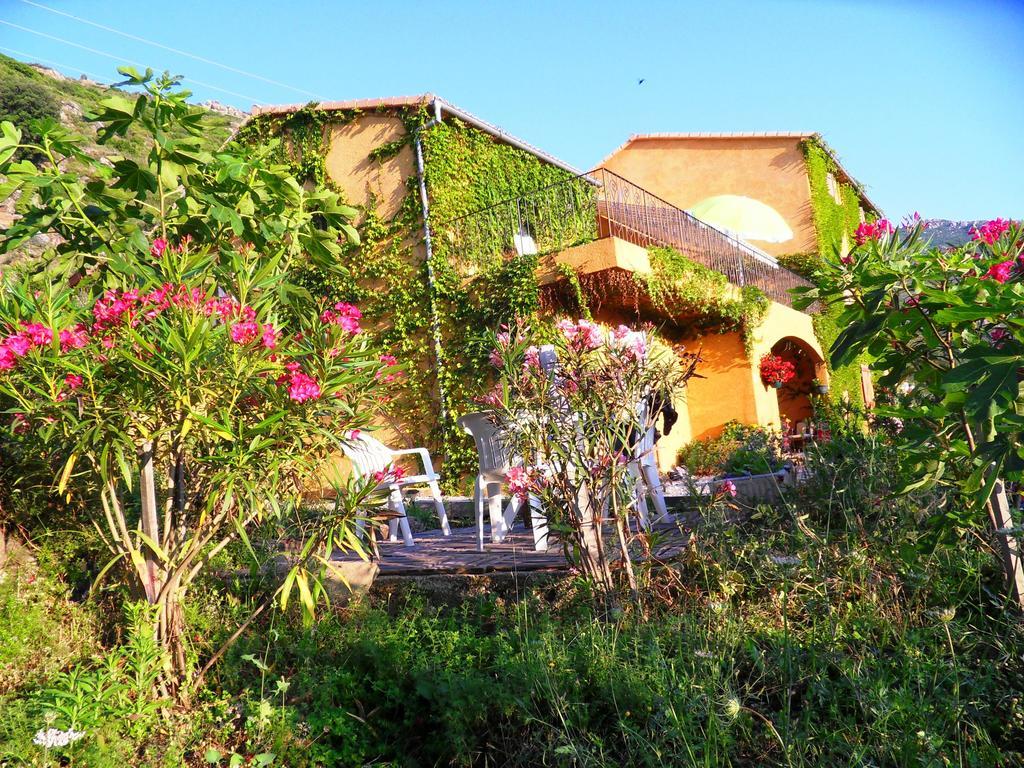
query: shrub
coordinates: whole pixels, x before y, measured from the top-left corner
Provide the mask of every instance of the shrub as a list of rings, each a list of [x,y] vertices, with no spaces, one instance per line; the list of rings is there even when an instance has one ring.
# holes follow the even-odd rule
[[[105,101],[99,118],[101,142],[135,129],[148,138],[146,161],[121,159],[110,168],[78,150],[79,139],[55,124],[46,125],[35,145],[9,123],[2,123],[0,174],[8,177],[7,192],[22,188],[25,215],[0,237],[0,253],[40,231],[60,234],[51,268],[20,286],[6,285],[0,301],[0,390],[13,416],[5,437],[28,454],[23,469],[52,470],[48,483],[58,494],[83,500],[112,557],[101,572],[113,569],[157,607],[154,630],[167,657],[165,684],[173,691],[189,677],[182,603],[190,585],[217,554],[235,540],[248,544],[250,531],[272,520],[274,536],[288,535],[301,525],[304,547],[279,592],[283,606],[295,590],[309,612],[320,595],[317,566],[335,547],[355,545],[354,517],[374,487],[351,488],[327,514],[299,520],[295,501],[318,477],[322,464],[351,428],[366,425],[372,405],[370,393],[385,365],[360,332],[356,307],[317,301],[291,283],[290,266],[308,259],[323,263],[339,253],[338,239],[355,233],[347,221],[353,213],[329,190],[305,191],[283,167],[269,164],[264,150],[249,153],[236,145],[212,156],[201,148],[205,111],[188,105],[175,80],[122,71],[142,92],[131,102],[118,95]],[[18,149],[33,149],[48,158],[40,167],[12,158]],[[67,157],[85,166],[81,179],[63,168]]]
[[[739,476],[775,472],[783,467],[782,442],[778,433],[768,429],[731,421],[725,425],[720,436],[692,441],[681,449],[677,457],[678,464],[685,467],[692,475],[714,475]]]
[[[0,122],[9,121],[22,130],[26,143],[35,143],[40,136],[31,126],[32,121],[48,118],[56,120],[60,114],[60,107],[51,90],[42,83],[20,74],[12,73],[0,80]]]
[[[866,353],[876,361],[880,385],[894,391],[901,386],[909,392],[903,402],[879,406],[879,415],[900,419],[898,459],[906,480],[903,490],[934,487],[950,492],[950,499],[971,498],[972,504],[955,503],[936,509],[929,523],[937,530],[977,526],[983,508],[994,530],[1015,527],[991,499],[999,480],[1024,481],[1024,458],[1019,448],[1024,440],[1024,389],[1020,385],[1020,372],[1024,364],[1024,326],[1020,319],[1021,288],[1024,283],[1024,231],[1020,224],[997,218],[974,230],[973,239],[960,248],[946,249],[932,245],[923,233],[924,225],[919,219],[908,222],[904,234],[897,234],[887,220],[863,223],[856,232],[858,248],[849,255],[824,260],[816,278],[818,287],[802,290],[801,307],[817,299],[838,308],[837,324],[844,329],[831,347],[831,361],[835,367],[849,363]],[[1024,606],[1021,566],[1003,534],[996,534],[1014,599]]]

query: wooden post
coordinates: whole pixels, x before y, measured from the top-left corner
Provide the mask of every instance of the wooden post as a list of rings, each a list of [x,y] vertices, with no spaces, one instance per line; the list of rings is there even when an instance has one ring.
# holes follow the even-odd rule
[[[1006,576],[1010,596],[1020,609],[1024,610],[1024,565],[1021,560],[1020,547],[1020,533],[1016,530],[1003,480],[997,480],[989,504],[989,509],[1001,558]]]
[[[153,442],[147,441],[143,444],[140,456],[141,530],[150,540],[159,545],[160,541],[158,516],[153,465]],[[146,596],[150,603],[154,603],[160,588],[160,574],[155,553],[146,545],[145,550],[145,559],[148,576],[146,587]]]

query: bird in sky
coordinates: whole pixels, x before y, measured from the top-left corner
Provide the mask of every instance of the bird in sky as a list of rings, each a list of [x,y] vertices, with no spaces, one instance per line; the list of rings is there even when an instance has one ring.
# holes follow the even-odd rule
[[[638,79],[638,85],[642,85],[645,81],[646,78],[642,78]]]

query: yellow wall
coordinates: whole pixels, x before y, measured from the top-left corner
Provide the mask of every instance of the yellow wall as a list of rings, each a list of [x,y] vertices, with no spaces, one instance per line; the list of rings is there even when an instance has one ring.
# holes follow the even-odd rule
[[[381,161],[370,158],[370,153],[379,146],[401,139],[407,131],[400,117],[383,114],[365,114],[346,122],[335,123],[330,126],[330,136],[325,159],[325,169],[329,178],[337,185],[347,202],[364,207],[372,198],[376,200],[378,214],[385,220],[390,220],[397,214],[408,191],[407,180],[415,174],[415,156],[412,147],[407,144],[393,157]]]
[[[760,200],[780,213],[794,233],[793,239],[780,243],[754,242],[758,247],[773,255],[815,251],[817,247],[810,200],[810,192],[804,156],[797,138],[648,138],[634,140],[604,162],[603,166],[684,210],[708,197],[724,194],[744,195]]]
[[[689,352],[701,348],[702,361],[696,371],[703,378],[692,378],[675,404],[681,418],[672,432],[658,443],[658,465],[663,471],[673,466],[679,449],[691,440],[717,436],[729,421],[779,428],[780,424],[779,391],[763,384],[760,377],[759,360],[784,338],[796,339],[815,362],[815,376],[824,383],[828,381],[821,349],[815,337],[811,315],[772,301],[763,320],[752,336],[752,351],[748,355],[740,332],[710,333],[696,339],[684,337],[689,319],[665,317],[659,323],[659,332],[674,344],[682,344]],[[651,268],[647,250],[616,238],[605,238],[550,255],[538,270],[538,280],[543,283],[556,279],[553,263],[567,264],[579,273],[586,274],[616,269],[635,274],[649,273]],[[635,306],[621,306],[610,295],[595,313],[595,320],[610,326],[621,324],[636,326],[639,321]]]

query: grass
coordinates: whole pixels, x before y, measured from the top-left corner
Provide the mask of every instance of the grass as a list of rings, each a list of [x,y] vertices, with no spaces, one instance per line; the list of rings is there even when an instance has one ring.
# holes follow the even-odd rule
[[[273,616],[236,646],[192,710],[132,741],[111,722],[98,728],[110,746],[105,755],[87,738],[81,749],[143,765],[162,765],[168,758],[199,766],[208,747],[246,755],[273,752],[285,766],[384,765],[959,765],[1020,765],[1024,735],[1024,639],[1018,619],[1004,611],[991,558],[974,547],[949,547],[908,563],[895,554],[905,539],[906,525],[894,520],[871,531],[819,530],[794,525],[787,512],[766,509],[742,526],[711,524],[700,532],[686,556],[668,570],[648,573],[648,605],[613,618],[595,615],[582,584],[567,578],[499,592],[478,582],[457,586],[442,600],[411,585],[378,593],[364,604],[334,610],[310,627],[293,614]],[[226,585],[209,584],[191,616],[197,653],[214,646],[245,609],[247,597]],[[24,729],[34,723],[31,704],[46,676],[75,658],[69,653],[45,668],[35,667],[0,704],[0,734],[27,746]],[[44,615],[5,607],[1,622],[30,629],[43,621],[67,623],[66,605],[39,600]],[[39,649],[4,659],[20,669]],[[1,588],[10,607],[10,579]]]
[[[274,766],[514,766],[1017,766],[1024,763],[1024,622],[1005,602],[997,561],[977,530],[954,530],[936,541],[923,522],[942,500],[926,495],[894,499],[891,489],[900,483],[897,457],[883,434],[866,434],[852,421],[808,457],[812,477],[778,508],[763,507],[737,523],[724,508],[709,508],[688,549],[672,563],[642,569],[644,604],[598,613],[584,583],[571,575],[505,583],[475,577],[379,585],[363,602],[327,611],[311,624],[294,612],[269,614],[234,646],[187,708],[168,709],[158,718],[137,681],[152,671],[151,646],[100,604],[71,600],[88,580],[89,548],[47,535],[32,567],[0,570],[0,656],[7,685],[0,693],[0,765],[46,764],[31,735],[46,723],[68,728],[67,702],[88,735],[60,755],[79,766],[203,766],[208,749],[245,760],[273,754]],[[198,584],[188,608],[191,654],[207,658],[260,598],[255,582],[241,579]]]

